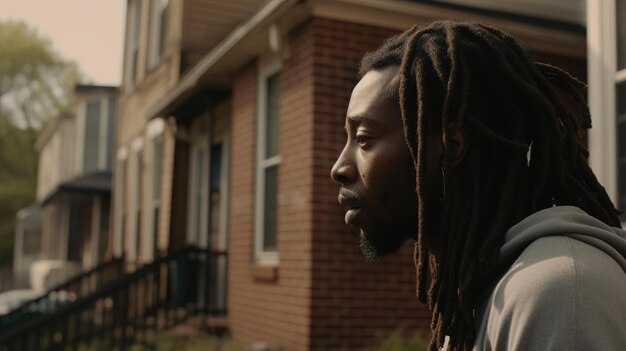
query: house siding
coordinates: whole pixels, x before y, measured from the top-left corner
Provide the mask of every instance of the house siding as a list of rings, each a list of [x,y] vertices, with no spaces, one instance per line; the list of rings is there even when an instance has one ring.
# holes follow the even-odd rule
[[[253,261],[256,115],[258,66],[254,61],[236,75],[233,86],[231,175],[229,305],[229,325],[234,339],[246,343],[263,341],[278,345],[287,350],[328,350],[353,349],[372,344],[376,338],[386,336],[399,327],[415,330],[427,328],[431,316],[417,301],[415,295],[415,272],[410,245],[380,265],[364,264],[358,242],[343,222],[343,216],[336,199],[338,186],[330,180],[329,172],[345,141],[344,122],[345,110],[353,87],[356,83],[359,60],[366,51],[376,48],[394,30],[314,18],[292,31],[288,37],[289,57],[283,60],[281,72],[280,149],[278,212],[278,248],[280,263],[275,268],[259,267]]]
[[[180,50],[182,31],[183,1],[174,1],[169,3],[166,15],[165,47],[158,63],[152,69],[147,69],[146,58],[148,47],[148,33],[150,6],[149,1],[141,0],[142,13],[140,29],[141,31],[137,66],[138,74],[132,85],[123,87],[119,99],[119,116],[116,128],[116,151],[123,147],[132,154],[131,142],[139,138],[143,139],[143,148],[139,154],[142,171],[139,183],[141,187],[140,196],[137,204],[142,216],[146,216],[146,197],[142,195],[149,191],[147,185],[151,176],[151,160],[148,159],[149,153],[145,152],[147,145],[150,141],[146,136],[146,129],[149,122],[149,113],[154,106],[176,86],[180,77]],[[171,194],[174,169],[173,164],[174,160],[175,136],[166,123],[163,135],[163,144],[161,165],[162,169],[160,180],[160,201],[158,231],[157,239],[155,244],[160,252],[166,252],[169,242],[172,195]],[[124,218],[122,243],[125,251],[129,249],[130,235],[137,235],[136,228],[131,228],[131,215],[129,208],[133,191],[131,192],[130,157],[127,161],[126,173],[123,177],[123,188],[128,190],[123,193],[122,210],[118,213]],[[128,75],[128,66],[123,73]],[[146,239],[141,237],[139,241]]]
[[[305,91],[311,87],[305,82],[298,82],[290,77],[293,69],[310,70],[310,62],[293,60],[283,65],[281,77],[281,94],[280,150],[283,160],[279,166],[278,231],[278,244],[280,255],[280,264],[277,268],[276,279],[263,273],[273,269],[258,266],[253,262],[254,199],[257,81],[257,66],[255,61],[236,75],[233,86],[232,105],[231,182],[229,273],[229,292],[228,305],[230,330],[234,338],[244,343],[265,341],[280,345],[288,350],[306,350],[308,345],[310,290],[310,262],[307,247],[310,243],[311,227],[310,208],[311,204],[309,186],[311,177],[308,165],[311,161],[301,155],[307,153],[306,140],[294,150],[286,151],[288,145],[293,144],[293,136],[303,135],[304,139],[311,136],[297,129],[310,129],[311,119],[303,113],[301,127],[293,127],[289,120],[294,118],[297,108],[311,108],[312,100]],[[302,206],[295,207],[292,201],[299,201]],[[300,98],[299,104],[288,103]],[[286,218],[289,212],[293,218]]]

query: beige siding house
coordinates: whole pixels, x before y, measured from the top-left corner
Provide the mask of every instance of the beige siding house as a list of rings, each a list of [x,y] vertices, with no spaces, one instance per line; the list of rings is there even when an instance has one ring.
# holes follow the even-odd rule
[[[44,131],[35,146],[40,152],[35,205],[20,212],[16,244],[16,273],[22,281],[29,275],[31,288],[43,291],[77,273],[94,267],[109,257],[109,220],[112,157],[117,105],[117,88],[108,86],[76,85],[74,92],[76,107],[72,113],[60,117]],[[33,216],[40,219],[40,228],[36,228],[31,221]]]

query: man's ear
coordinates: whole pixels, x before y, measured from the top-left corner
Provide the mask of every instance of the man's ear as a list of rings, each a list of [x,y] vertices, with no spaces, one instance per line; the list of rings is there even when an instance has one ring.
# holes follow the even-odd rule
[[[468,146],[468,135],[465,129],[457,123],[451,123],[445,128],[444,135],[442,135],[444,146],[445,144],[445,151],[448,163],[451,168],[457,167],[464,159]]]

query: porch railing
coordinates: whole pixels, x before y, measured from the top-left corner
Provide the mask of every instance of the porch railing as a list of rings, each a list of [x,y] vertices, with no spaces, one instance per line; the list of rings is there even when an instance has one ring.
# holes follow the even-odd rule
[[[215,262],[226,258],[224,252],[213,252],[193,247],[186,247],[156,260],[130,273],[126,273],[97,289],[87,296],[68,303],[49,313],[43,313],[22,323],[7,331],[0,331],[0,351],[55,350],[114,350],[125,351],[132,343],[142,343],[148,345],[154,341],[154,337],[159,331],[168,329],[193,316],[223,315],[226,313],[224,301],[217,302],[213,282]]]
[[[38,297],[24,303],[19,307],[0,317],[0,335],[5,332],[34,316],[38,312],[50,312],[55,310],[61,305],[87,296],[94,292],[97,288],[117,278],[123,271],[123,258],[115,258],[106,261],[89,270],[85,271],[58,285],[53,287]]]

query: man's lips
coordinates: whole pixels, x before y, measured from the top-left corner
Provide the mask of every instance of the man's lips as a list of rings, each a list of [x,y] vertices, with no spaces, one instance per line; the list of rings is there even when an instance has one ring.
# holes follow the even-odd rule
[[[345,214],[344,220],[346,224],[350,225],[354,225],[354,221],[360,210],[360,208],[352,208],[354,209],[347,210]]]
[[[358,214],[360,210],[361,206],[361,200],[357,193],[347,189],[343,188],[339,191],[338,200],[342,207],[346,210],[345,219],[346,224],[352,225],[355,218]]]

